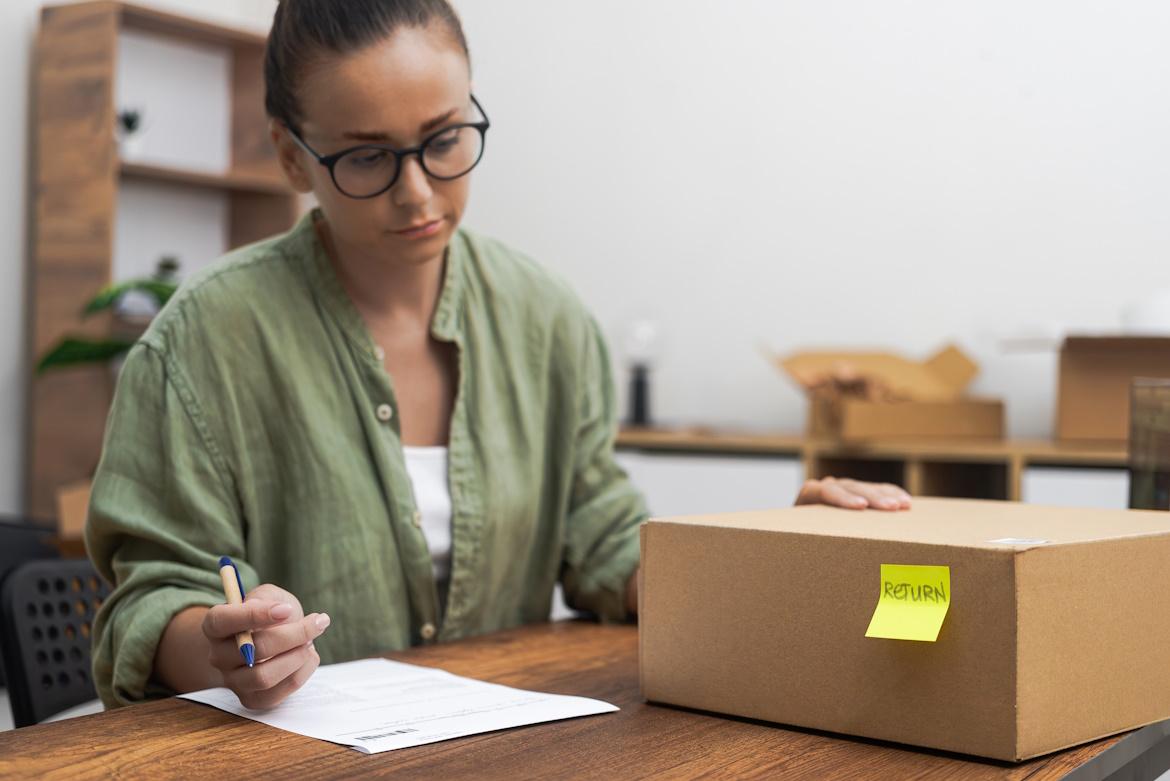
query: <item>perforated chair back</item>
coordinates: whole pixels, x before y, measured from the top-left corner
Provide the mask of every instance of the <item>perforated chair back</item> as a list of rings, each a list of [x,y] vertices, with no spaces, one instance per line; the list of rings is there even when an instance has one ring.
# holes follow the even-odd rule
[[[0,584],[9,572],[24,562],[39,559],[59,557],[57,550],[51,543],[51,538],[55,532],[55,527],[37,524],[29,520],[10,516],[0,516]],[[2,658],[0,658],[0,687],[5,685]]]
[[[28,726],[66,709],[93,699],[97,696],[90,674],[92,626],[97,609],[109,593],[109,587],[97,574],[87,559],[50,559],[28,562],[10,571],[0,587],[0,647],[5,667],[11,707],[16,727]]]

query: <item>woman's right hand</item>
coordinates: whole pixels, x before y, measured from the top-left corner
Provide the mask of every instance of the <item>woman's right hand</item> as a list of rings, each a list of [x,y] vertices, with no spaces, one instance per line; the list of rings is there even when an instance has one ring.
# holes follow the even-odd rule
[[[238,605],[223,604],[211,607],[204,616],[201,628],[210,645],[209,662],[222,676],[224,684],[236,694],[244,707],[255,710],[267,709],[276,706],[304,684],[318,667],[320,660],[312,642],[328,628],[330,620],[328,614],[316,613],[305,616],[298,599],[287,591],[271,584],[263,584],[249,592],[244,602]],[[255,650],[255,664],[250,669],[245,663],[234,636],[241,631],[251,631]]]

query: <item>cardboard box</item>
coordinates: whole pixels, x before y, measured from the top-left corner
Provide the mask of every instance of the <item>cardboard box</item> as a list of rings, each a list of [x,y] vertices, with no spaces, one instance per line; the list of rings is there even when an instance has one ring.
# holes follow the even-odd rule
[[[971,398],[950,401],[902,401],[886,402],[844,398],[828,399],[814,397],[810,401],[809,436],[820,439],[834,439],[846,442],[880,441],[898,439],[1003,439],[1005,410],[1002,400]]]
[[[62,540],[75,539],[83,538],[88,512],[88,506],[92,484],[89,480],[60,487],[56,493],[58,517],[58,535]]]
[[[1060,359],[1057,419],[1056,423],[1057,437],[1062,440],[1119,443],[1126,442],[1129,434],[1130,388],[1135,378],[1170,378],[1170,337],[1082,337],[1066,337],[1061,350]]]
[[[649,701],[1012,761],[1040,755],[1170,717],[1170,512],[1048,508],[1001,502],[920,499],[904,513],[854,512],[819,506],[713,516],[652,519],[643,525],[639,599],[641,688]],[[882,565],[936,565],[949,568],[949,606],[935,642],[866,637],[883,589]]]
[[[892,354],[879,352],[804,352],[779,360],[780,366],[807,391],[810,401],[808,432],[811,437],[856,442],[896,439],[1000,439],[1004,433],[1004,406],[1000,400],[967,398],[963,394],[978,371],[978,365],[956,347],[951,345],[923,363]]]

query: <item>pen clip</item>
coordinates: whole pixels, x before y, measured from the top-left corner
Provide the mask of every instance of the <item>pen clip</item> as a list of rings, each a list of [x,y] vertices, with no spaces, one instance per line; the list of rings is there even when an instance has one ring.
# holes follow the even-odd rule
[[[243,600],[246,596],[246,594],[240,573],[233,561],[232,563],[232,568],[235,573],[240,592],[241,600]]]

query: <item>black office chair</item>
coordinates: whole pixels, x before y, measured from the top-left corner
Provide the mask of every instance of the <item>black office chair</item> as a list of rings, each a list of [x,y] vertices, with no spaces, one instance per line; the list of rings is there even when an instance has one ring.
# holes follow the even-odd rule
[[[0,584],[9,572],[19,565],[32,560],[58,557],[58,553],[51,541],[55,531],[51,525],[37,523],[17,517],[7,516],[0,518]],[[2,662],[0,665],[0,686],[6,685]]]
[[[7,673],[10,702],[16,728],[31,725],[66,709],[94,699],[96,694],[91,677],[91,652],[92,624],[97,609],[109,593],[109,587],[97,574],[87,559],[49,559],[24,563],[9,573],[0,586],[0,650]]]

